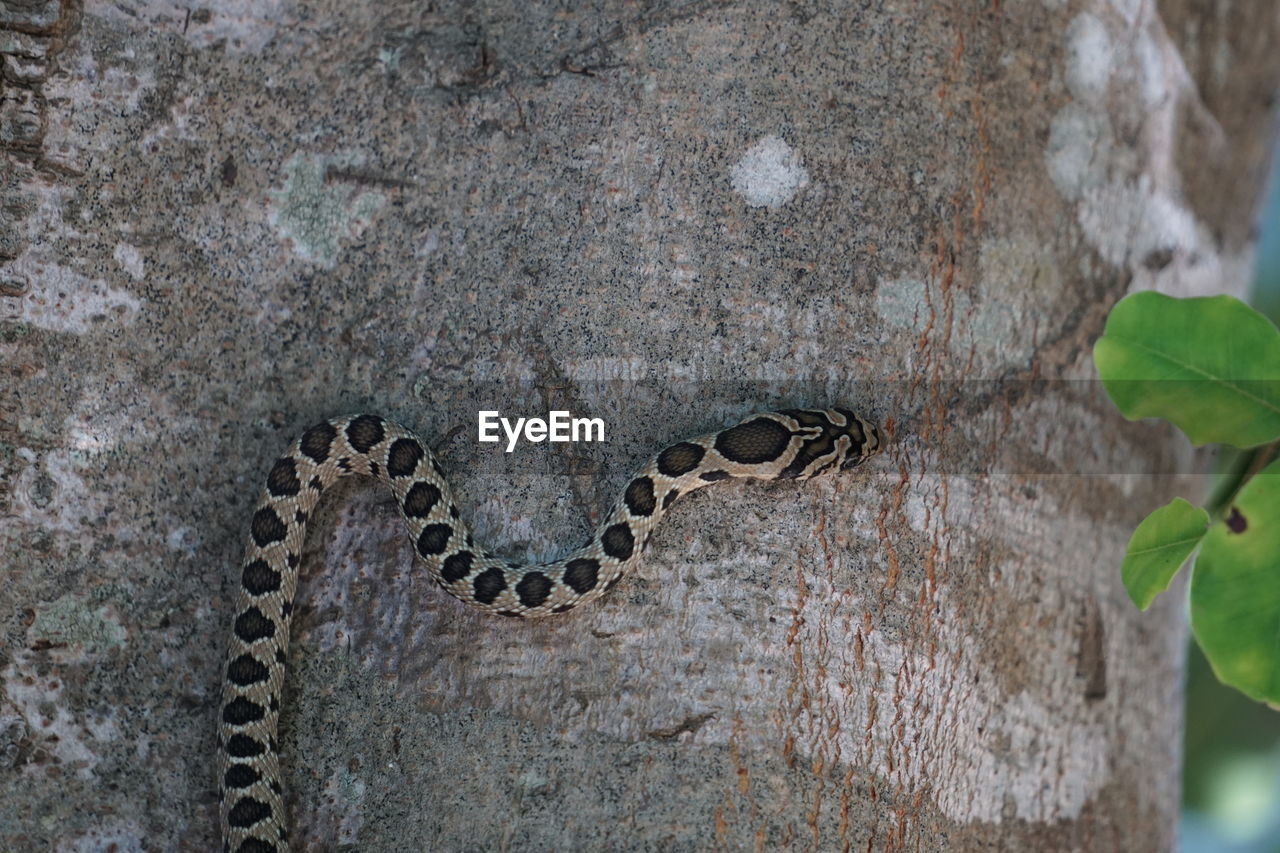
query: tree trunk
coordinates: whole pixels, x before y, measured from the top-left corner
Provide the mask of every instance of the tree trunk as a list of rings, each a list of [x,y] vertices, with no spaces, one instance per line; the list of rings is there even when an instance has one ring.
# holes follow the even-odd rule
[[[1140,615],[1127,600],[1117,572],[1128,533],[1145,513],[1187,487],[1195,459],[1171,429],[1124,423],[1097,390],[1089,352],[1111,304],[1134,288],[1185,294],[1244,291],[1272,127],[1280,15],[1221,1],[933,4],[718,2],[569,4],[361,2],[211,4],[0,0],[3,354],[10,391],[1,412],[6,650],[0,660],[0,847],[7,849],[215,849],[215,727],[235,576],[253,503],[273,457],[307,424],[345,411],[380,411],[432,439],[479,539],[514,559],[555,557],[580,543],[640,461],[663,445],[775,406],[847,404],[884,425],[895,444],[861,470],[805,484],[727,484],[698,493],[663,522],[640,569],[597,605],[545,622],[490,619],[447,597],[420,572],[388,495],[357,483],[326,500],[304,550],[280,741],[297,848],[381,850],[1166,850],[1175,844],[1185,622],[1177,593]],[[557,408],[604,419],[606,443],[495,445],[476,442],[476,410],[535,417]]]

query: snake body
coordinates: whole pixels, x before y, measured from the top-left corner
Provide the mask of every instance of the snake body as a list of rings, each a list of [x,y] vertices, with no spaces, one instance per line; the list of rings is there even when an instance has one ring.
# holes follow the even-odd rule
[[[562,613],[604,594],[634,565],[654,528],[677,497],[718,481],[737,478],[770,480],[807,479],[831,470],[852,468],[883,448],[879,429],[842,407],[825,410],[794,409],[758,414],[721,431],[682,441],[663,449],[634,476],[590,540],[568,556],[550,563],[522,567],[475,547],[472,534],[460,515],[440,466],[428,446],[407,429],[375,415],[363,414],[324,421],[305,431],[273,465],[251,521],[250,538],[240,576],[220,715],[219,769],[221,829],[226,853],[281,853],[289,848],[276,736],[292,608],[306,524],[325,488],[349,473],[372,476],[386,483],[394,494],[417,552],[434,581],[460,600],[500,616],[532,618]]]

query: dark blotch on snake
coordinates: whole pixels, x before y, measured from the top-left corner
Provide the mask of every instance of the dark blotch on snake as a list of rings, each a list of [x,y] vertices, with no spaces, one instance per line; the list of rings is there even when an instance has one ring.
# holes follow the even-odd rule
[[[385,438],[385,428],[381,418],[373,415],[361,415],[350,422],[346,428],[346,434],[348,441],[354,449],[361,453],[367,453]]]
[[[269,493],[274,497],[285,497],[297,495],[301,489],[301,484],[298,478],[295,461],[290,457],[282,457],[276,461],[268,475],[266,486]]]
[[[474,557],[470,551],[460,551],[449,556],[443,561],[440,572],[443,579],[450,584],[464,578],[470,573]]]
[[[272,813],[270,805],[250,797],[244,797],[239,800],[228,813],[228,824],[233,827],[240,828],[247,828],[271,817]]]
[[[314,491],[319,492],[323,491],[323,483],[319,476],[313,476],[308,484],[309,488]]]
[[[757,464],[775,460],[784,453],[791,439],[791,432],[782,424],[770,418],[759,417],[721,432],[716,436],[714,445],[716,450],[727,459],[742,464]]]
[[[280,573],[274,570],[263,559],[255,559],[244,566],[242,577],[242,586],[250,595],[257,596],[275,592],[280,589],[281,579]]]
[[[597,584],[600,565],[598,561],[588,558],[578,558],[567,562],[562,580],[579,595],[583,594],[594,588]]]
[[[714,470],[700,474],[700,479],[707,482],[715,482],[733,478],[729,473],[721,470]]]
[[[447,524],[438,523],[425,526],[418,538],[416,545],[418,553],[424,557],[430,557],[437,556],[446,550],[453,528]]]
[[[671,504],[679,497],[680,493],[679,489],[673,488],[667,493],[663,499],[662,506],[664,510],[670,507]]]
[[[243,697],[238,697],[224,706],[222,718],[224,722],[235,725],[241,725],[261,720],[265,714],[265,710],[262,706]]]
[[[227,677],[233,684],[242,687],[267,680],[269,676],[269,667],[249,654],[242,654],[233,660],[228,666]]]
[[[520,602],[526,607],[531,608],[538,607],[546,601],[550,594],[552,587],[552,583],[546,575],[540,572],[534,571],[526,573],[516,585],[515,590]]]
[[[789,409],[781,411],[782,413],[791,417],[803,426],[810,426],[825,427],[829,425],[829,421],[822,413],[811,410]]]
[[[295,522],[299,524],[305,524],[308,517],[306,513],[301,510],[297,510],[295,513]]]
[[[616,559],[625,561],[630,558],[634,548],[634,537],[628,525],[624,523],[617,523],[607,528],[600,538],[604,552],[608,555]]]
[[[705,454],[705,449],[699,445],[686,442],[680,442],[661,451],[657,458],[657,464],[659,472],[670,477],[676,477],[687,473],[696,467]]]
[[[656,508],[656,502],[653,480],[647,476],[637,478],[630,483],[624,493],[624,499],[632,515],[643,517],[651,516]]]
[[[261,755],[265,750],[264,744],[244,734],[234,734],[229,738],[226,749],[229,755],[238,758],[251,758]]]
[[[405,497],[403,504],[404,515],[415,518],[423,518],[429,514],[441,497],[441,492],[435,485],[424,481],[419,481],[414,483]]]
[[[247,764],[234,764],[229,767],[224,776],[224,783],[227,788],[243,788],[251,786],[261,778],[257,770]]]
[[[336,430],[328,421],[316,425],[307,430],[300,439],[300,451],[318,464],[325,462],[328,457],[332,443],[337,434]]]
[[[411,475],[416,469],[424,455],[424,451],[417,441],[409,438],[401,438],[393,442],[388,453],[386,465],[388,475],[392,477],[399,477]]]
[[[507,587],[505,576],[501,569],[495,567],[491,567],[477,576],[473,582],[474,598],[482,604],[491,604]]]
[[[843,430],[842,433],[849,436],[854,447],[860,451],[863,446],[867,443],[868,438],[866,433],[860,424],[855,420],[851,420]]]
[[[817,460],[832,453],[834,449],[834,445],[829,434],[823,433],[816,438],[805,441],[790,463],[777,475],[777,479],[792,479],[809,469]],[[817,472],[810,472],[810,476]]]
[[[853,412],[845,408],[839,407],[835,407],[834,410],[842,416],[843,416],[846,422],[844,426],[848,427],[857,424],[857,418]]]
[[[287,533],[287,527],[272,507],[263,507],[256,512],[251,523],[251,535],[256,545],[261,548],[278,541],[282,541]]]
[[[260,839],[250,838],[243,841],[234,853],[277,853],[278,848],[273,844]]]

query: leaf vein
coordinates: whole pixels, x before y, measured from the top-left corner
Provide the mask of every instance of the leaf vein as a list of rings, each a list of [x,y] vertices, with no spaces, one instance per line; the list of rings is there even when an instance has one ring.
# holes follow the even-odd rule
[[[1206,370],[1184,362],[1166,353],[1148,346],[1136,340],[1124,338],[1119,338],[1124,342],[1147,352],[1172,364],[1216,382],[1244,397],[1253,401],[1275,413],[1280,414],[1280,406],[1270,401],[1251,393],[1245,389],[1238,386],[1231,380],[1217,376]]]

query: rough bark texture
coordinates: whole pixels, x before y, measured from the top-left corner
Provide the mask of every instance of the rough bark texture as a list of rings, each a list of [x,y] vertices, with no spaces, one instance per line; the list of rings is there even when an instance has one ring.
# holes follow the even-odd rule
[[[1182,294],[1243,290],[1273,117],[1280,23],[1266,4],[1147,0],[950,3],[599,2],[592,4],[127,0],[0,0],[0,294],[5,393],[0,414],[5,640],[0,670],[0,846],[6,850],[211,849],[215,840],[214,730],[232,583],[252,503],[274,453],[311,421],[361,408],[392,415],[435,439],[479,537],[515,556],[547,557],[580,540],[636,462],[664,443],[768,406],[847,401],[889,426],[898,443],[865,472],[807,486],[723,486],[699,494],[662,526],[642,569],[593,609],[536,625],[481,617],[443,595],[419,573],[386,497],[353,486],[328,501],[305,553],[282,741],[297,837],[312,849],[706,850],[1169,849],[1178,807],[1183,623],[1176,594],[1140,615],[1125,598],[1116,569],[1131,526],[1170,494],[1193,460],[1171,431],[1123,424],[1089,382],[1091,348],[1110,304],[1136,287]],[[510,455],[474,440],[478,407],[528,416],[559,408],[606,419],[607,444],[525,445]]]

